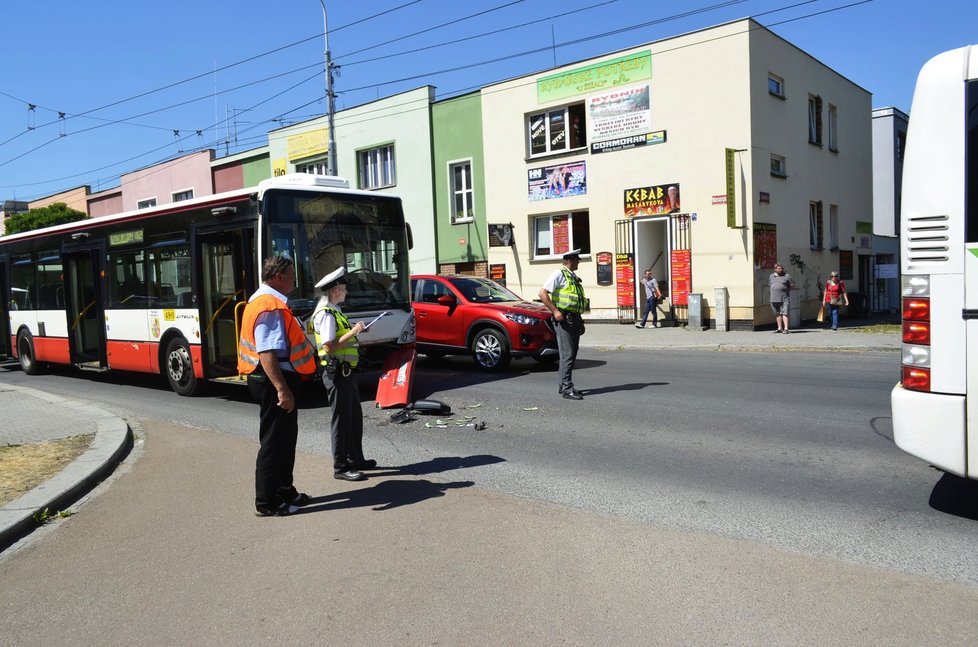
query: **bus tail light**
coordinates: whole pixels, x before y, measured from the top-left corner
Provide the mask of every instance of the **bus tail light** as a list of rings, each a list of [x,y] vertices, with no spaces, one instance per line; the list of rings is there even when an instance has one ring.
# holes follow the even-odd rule
[[[902,341],[906,344],[930,345],[930,322],[910,321],[904,320],[902,326]]]
[[[905,389],[928,392],[930,391],[930,369],[911,366],[902,366],[902,384]]]
[[[930,275],[909,276],[905,275],[902,278],[902,359],[902,370],[901,381],[904,388],[911,390],[929,392],[931,387],[931,361],[930,352],[931,328]]]

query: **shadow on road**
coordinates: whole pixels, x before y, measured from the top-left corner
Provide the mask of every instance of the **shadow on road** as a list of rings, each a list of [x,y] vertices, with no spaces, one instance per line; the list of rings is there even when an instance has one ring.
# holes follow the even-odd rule
[[[444,483],[435,483],[425,480],[409,481],[397,480],[379,482],[374,486],[312,498],[311,504],[301,510],[302,514],[352,508],[368,507],[375,511],[383,511],[414,504],[430,499],[444,496],[447,490],[470,487],[475,483],[471,481],[463,481]]]
[[[934,487],[929,500],[929,505],[934,509],[955,516],[972,520],[978,521],[978,481],[965,479],[945,472]]]

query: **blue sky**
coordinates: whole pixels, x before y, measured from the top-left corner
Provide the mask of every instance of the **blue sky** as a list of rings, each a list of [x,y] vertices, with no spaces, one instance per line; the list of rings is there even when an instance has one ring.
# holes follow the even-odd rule
[[[0,60],[0,199],[31,200],[87,183],[93,191],[117,185],[119,175],[204,146],[232,153],[264,144],[267,130],[324,113],[322,10],[319,0],[174,0],[146,3],[116,1],[24,3],[0,0],[0,24],[4,25],[5,54]],[[338,110],[426,84],[436,85],[439,96],[448,96],[489,83],[748,16],[752,17],[875,95],[872,104],[909,110],[916,73],[927,59],[944,50],[978,42],[978,2],[971,0],[566,0],[559,3],[539,0],[377,0],[370,2],[327,0],[330,52],[340,68],[334,87]]]

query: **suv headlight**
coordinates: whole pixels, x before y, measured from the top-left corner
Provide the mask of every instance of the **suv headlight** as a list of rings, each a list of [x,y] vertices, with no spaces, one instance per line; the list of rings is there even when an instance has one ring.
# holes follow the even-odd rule
[[[504,316],[508,319],[518,324],[527,325],[533,325],[539,322],[539,320],[533,317],[517,313],[504,313]]]

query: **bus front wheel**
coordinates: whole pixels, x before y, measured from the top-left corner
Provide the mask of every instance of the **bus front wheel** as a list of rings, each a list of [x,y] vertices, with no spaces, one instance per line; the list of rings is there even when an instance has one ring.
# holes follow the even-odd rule
[[[24,329],[18,334],[17,341],[17,351],[20,364],[23,372],[28,375],[36,375],[42,372],[42,368],[36,358],[33,341],[31,334]]]
[[[194,373],[189,344],[183,339],[178,337],[171,340],[167,346],[165,357],[165,374],[173,391],[182,396],[191,396],[197,390],[198,380]]]

